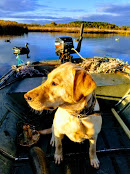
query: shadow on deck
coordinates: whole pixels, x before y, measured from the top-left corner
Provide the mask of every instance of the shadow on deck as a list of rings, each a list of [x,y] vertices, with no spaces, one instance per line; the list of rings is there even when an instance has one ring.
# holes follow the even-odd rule
[[[49,174],[129,174],[130,172],[130,151],[129,146],[130,148],[130,142],[128,138],[125,134],[123,130],[109,109],[105,111],[106,107],[105,106],[105,110],[103,106],[102,111],[102,116],[103,122],[102,129],[98,137],[97,144],[97,155],[100,161],[100,168],[97,170],[93,168],[90,166],[88,150],[89,148],[89,144],[88,140],[86,140],[82,143],[75,143],[71,141],[66,137],[64,137],[63,142],[63,148],[64,160],[60,165],[56,165],[54,162],[54,158],[53,156],[54,152],[54,148],[50,146],[50,141],[51,135],[42,135],[37,145],[35,146],[38,146],[43,150],[46,155],[47,163]],[[13,169],[11,174],[33,174],[33,168],[31,161],[28,161],[23,163],[14,163]],[[50,127],[52,123],[53,116],[48,116],[52,118],[50,119],[47,115],[45,115],[41,122],[45,125],[38,125],[41,127],[37,127],[37,129]],[[17,156],[24,156],[28,154],[29,153],[29,149],[22,148],[18,148]],[[53,112],[52,115],[54,114]]]

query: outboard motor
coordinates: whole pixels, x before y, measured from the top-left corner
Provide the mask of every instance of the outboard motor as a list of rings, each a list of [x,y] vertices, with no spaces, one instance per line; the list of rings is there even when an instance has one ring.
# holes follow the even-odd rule
[[[73,56],[69,54],[73,54],[77,52],[75,51],[80,52],[81,44],[83,38],[82,34],[83,34],[84,23],[83,25],[82,23],[80,33],[80,38],[76,41],[78,41],[78,44],[76,49],[74,49],[73,40],[72,38],[67,36],[63,36],[58,38],[56,38],[55,43],[55,52],[57,56],[58,54],[60,61],[61,59],[61,63],[62,63],[70,61],[71,63]]]

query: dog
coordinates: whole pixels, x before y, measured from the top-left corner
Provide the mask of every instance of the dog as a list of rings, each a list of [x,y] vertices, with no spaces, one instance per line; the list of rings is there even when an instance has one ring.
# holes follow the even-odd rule
[[[24,96],[29,105],[34,109],[40,111],[45,110],[53,110],[58,108],[55,114],[53,122],[52,131],[51,145],[54,146],[55,144],[55,155],[54,153],[55,162],[59,164],[63,160],[62,149],[62,139],[65,134],[71,140],[75,142],[81,142],[85,140],[85,139],[89,139],[90,144],[89,151],[90,163],[95,169],[99,168],[99,161],[96,154],[96,142],[98,134],[101,130],[102,120],[99,105],[95,96],[94,91],[96,87],[96,83],[92,78],[90,74],[89,74],[81,67],[72,63],[68,62],[61,65],[49,73],[47,79],[44,83],[28,92]],[[50,133],[50,129],[49,130]]]

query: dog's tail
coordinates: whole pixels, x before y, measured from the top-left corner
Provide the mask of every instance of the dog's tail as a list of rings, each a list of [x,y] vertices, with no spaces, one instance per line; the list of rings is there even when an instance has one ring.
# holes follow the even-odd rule
[[[51,134],[52,132],[52,128],[47,128],[49,129],[46,129],[38,131],[41,135]]]

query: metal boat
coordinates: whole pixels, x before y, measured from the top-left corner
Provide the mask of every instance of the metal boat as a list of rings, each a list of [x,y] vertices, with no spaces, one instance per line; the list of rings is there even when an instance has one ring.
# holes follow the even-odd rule
[[[89,146],[88,140],[86,140],[82,143],[75,143],[71,141],[66,137],[63,140],[63,146],[64,160],[60,165],[56,165],[53,158],[54,148],[50,146],[50,142],[51,134],[45,135],[39,135],[38,131],[42,129],[46,129],[51,127],[55,111],[44,111],[41,113],[37,113],[30,108],[23,97],[26,92],[36,87],[45,81],[47,77],[47,74],[60,64],[60,60],[57,61],[35,62],[31,64],[15,66],[11,68],[11,70],[0,79],[0,153],[0,174],[41,174],[45,173],[56,174],[109,174],[126,174],[130,173],[130,129],[130,66],[123,66],[122,71],[118,70],[110,73],[102,72],[98,73],[90,72],[97,85],[95,92],[100,105],[103,122],[102,129],[98,137],[97,146],[97,154],[101,164],[98,170],[95,169],[90,166],[88,150]],[[80,59],[73,59],[72,62],[82,65],[83,61],[90,60],[90,58],[84,60]],[[92,60],[101,59],[96,57]],[[28,140],[27,134],[29,138]]]

